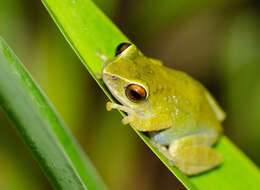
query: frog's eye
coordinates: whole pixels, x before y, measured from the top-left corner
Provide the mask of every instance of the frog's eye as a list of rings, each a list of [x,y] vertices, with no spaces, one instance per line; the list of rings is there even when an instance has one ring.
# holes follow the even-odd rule
[[[122,43],[118,45],[116,49],[115,56],[119,55],[120,54],[130,46],[132,45],[129,43]]]
[[[146,99],[147,95],[146,89],[143,87],[137,84],[129,84],[125,89],[125,93],[128,99],[133,102],[138,102]]]

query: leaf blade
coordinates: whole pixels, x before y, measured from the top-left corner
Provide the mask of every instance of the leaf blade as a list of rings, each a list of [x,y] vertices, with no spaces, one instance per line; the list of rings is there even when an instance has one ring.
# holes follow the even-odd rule
[[[4,41],[4,40],[0,38],[0,104],[12,122],[27,145],[34,155],[38,162],[50,181],[56,189],[75,189],[84,190],[89,188],[92,189],[106,189],[106,188],[91,163],[77,144],[63,123],[57,115],[52,107],[20,62]]]

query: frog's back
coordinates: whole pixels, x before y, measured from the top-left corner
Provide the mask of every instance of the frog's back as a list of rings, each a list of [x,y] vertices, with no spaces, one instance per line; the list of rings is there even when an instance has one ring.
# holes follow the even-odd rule
[[[175,97],[176,104],[175,105],[178,111],[176,119],[176,124],[185,122],[194,124],[194,130],[213,130],[218,133],[222,132],[222,127],[212,106],[209,102],[207,95],[208,92],[203,85],[186,74],[186,73],[172,69],[162,66],[163,74],[164,72],[164,77],[167,77],[168,83],[171,87],[168,93],[169,97],[171,95]]]
[[[168,145],[177,139],[181,138],[186,136],[199,134],[204,133],[213,135],[214,142],[220,134],[222,130],[220,122],[212,106],[209,102],[207,96],[207,91],[200,83],[189,76],[185,73],[162,66],[156,68],[157,72],[156,72],[162,79],[155,78],[162,81],[156,81],[161,83],[163,91],[158,91],[160,92],[154,96],[158,98],[156,102],[164,102],[160,104],[162,104],[165,109],[159,111],[167,111],[169,115],[173,118],[173,123],[171,127],[163,131],[155,132],[150,133],[153,141],[160,144],[164,145]],[[158,104],[154,107],[159,108]]]

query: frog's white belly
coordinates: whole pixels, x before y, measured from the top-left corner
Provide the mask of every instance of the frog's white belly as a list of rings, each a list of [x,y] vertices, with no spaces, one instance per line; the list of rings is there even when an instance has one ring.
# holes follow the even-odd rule
[[[178,127],[174,126],[165,130],[159,131],[149,132],[149,137],[150,135],[151,140],[159,144],[164,145],[169,145],[175,141],[175,140],[188,136],[192,135],[196,135],[204,133],[207,133],[215,136],[217,132],[214,129],[210,128],[207,126],[199,124],[197,124],[194,122],[183,122],[180,127],[179,125]]]

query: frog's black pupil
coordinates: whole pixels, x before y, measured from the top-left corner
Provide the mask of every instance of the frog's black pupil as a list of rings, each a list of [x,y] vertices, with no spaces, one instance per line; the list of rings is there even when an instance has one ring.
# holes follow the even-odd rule
[[[133,99],[136,100],[141,100],[142,98],[140,94],[133,90],[130,91],[130,92]]]
[[[116,56],[120,54],[132,44],[129,43],[122,43],[117,46],[115,54]]]

